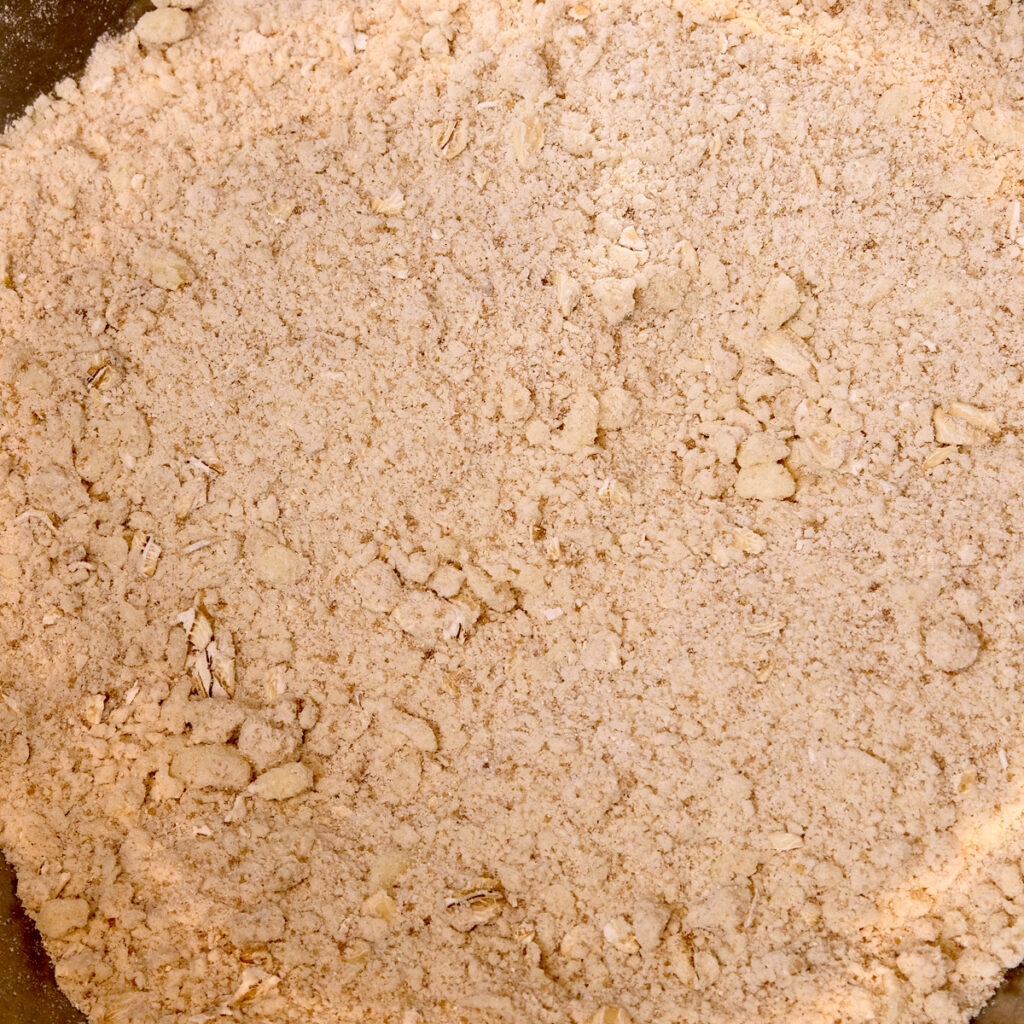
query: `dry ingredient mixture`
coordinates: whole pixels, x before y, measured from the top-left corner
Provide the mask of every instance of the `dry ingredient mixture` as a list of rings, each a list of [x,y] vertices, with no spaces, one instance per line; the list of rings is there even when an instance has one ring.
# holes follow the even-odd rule
[[[68,993],[99,1024],[235,1021],[712,1023],[965,1022],[1024,951],[1024,775],[1021,511],[1024,342],[1024,16],[1010,0],[580,0],[381,0],[347,7],[332,0],[166,2],[0,138],[0,835]]]

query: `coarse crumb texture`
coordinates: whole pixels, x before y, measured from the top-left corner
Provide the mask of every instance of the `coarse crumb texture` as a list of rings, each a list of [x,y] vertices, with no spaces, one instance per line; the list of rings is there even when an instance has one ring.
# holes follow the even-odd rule
[[[572,3],[209,0],[166,4],[96,53],[81,83],[65,82],[0,139],[0,836],[67,991],[96,1024],[217,1021],[699,1023],[965,1022],[1024,952],[1021,488],[1024,130],[1022,8],[1005,0],[693,0]]]

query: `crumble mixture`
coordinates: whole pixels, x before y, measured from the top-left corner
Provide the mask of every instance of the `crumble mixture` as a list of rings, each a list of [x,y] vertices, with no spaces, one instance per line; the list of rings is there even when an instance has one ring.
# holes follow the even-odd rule
[[[65,81],[0,139],[0,835],[68,993],[96,1024],[244,1021],[594,1024],[965,1022],[1024,953],[1021,462],[1024,283],[1024,16],[1009,0],[639,0],[628,2],[213,0],[201,6],[174,0],[98,50],[80,84]]]

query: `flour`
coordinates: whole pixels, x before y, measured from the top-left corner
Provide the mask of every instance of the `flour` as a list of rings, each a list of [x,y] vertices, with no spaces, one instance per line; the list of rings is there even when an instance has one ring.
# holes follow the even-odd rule
[[[216,1],[165,5],[96,53],[81,83],[63,82],[0,141],[0,836],[68,994],[97,1022],[244,1020],[455,1022],[966,1021],[1024,953],[1020,519],[1024,281],[1021,9],[1011,3],[778,2],[365,4]]]

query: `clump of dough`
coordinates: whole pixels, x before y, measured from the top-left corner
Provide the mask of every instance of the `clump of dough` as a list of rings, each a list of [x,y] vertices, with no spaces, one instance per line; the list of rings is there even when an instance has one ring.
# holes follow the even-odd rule
[[[609,326],[613,327],[618,325],[632,313],[635,307],[636,280],[632,278],[623,279],[607,277],[595,281],[591,289],[598,309]]]
[[[304,557],[285,545],[258,538],[250,544],[252,566],[259,579],[274,586],[288,586],[296,584],[305,576],[309,569],[309,563]]]
[[[945,672],[959,672],[969,667],[977,660],[981,647],[979,636],[957,615],[949,615],[930,626],[925,632],[924,641],[925,655],[934,667]]]
[[[251,777],[251,769],[248,761],[233,747],[226,744],[210,743],[184,748],[173,756],[170,766],[170,775],[184,783],[188,788],[203,789],[240,790],[248,784]]]
[[[254,794],[267,800],[285,800],[301,794],[311,788],[313,780],[312,771],[305,765],[297,761],[271,768],[261,774],[252,784],[251,789]]]
[[[45,938],[54,939],[62,938],[73,930],[85,927],[89,916],[89,905],[86,900],[75,898],[56,898],[43,903],[36,920],[38,929]]]
[[[141,42],[149,47],[165,47],[181,41],[191,34],[191,19],[187,12],[177,8],[167,7],[148,12],[141,17],[136,26],[136,31]]]
[[[765,500],[780,500],[792,497],[796,490],[796,483],[788,469],[780,463],[770,463],[760,462],[742,467],[737,475],[735,487],[737,495],[742,498]]]

